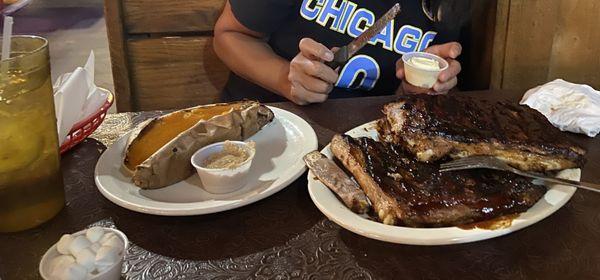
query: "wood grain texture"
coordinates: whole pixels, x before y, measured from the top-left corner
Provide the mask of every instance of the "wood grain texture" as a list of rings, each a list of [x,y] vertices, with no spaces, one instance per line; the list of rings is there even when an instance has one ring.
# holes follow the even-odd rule
[[[513,0],[511,2],[506,41],[506,47],[503,76],[502,88],[507,89],[527,89],[538,85],[547,81],[549,66],[552,50],[553,36],[558,29],[557,19],[560,11],[560,0]]]
[[[600,34],[597,30],[600,25],[600,19],[597,14],[600,9],[600,2],[596,0],[508,0],[498,2],[498,8],[491,78],[491,89],[510,89],[523,91],[536,86],[558,78],[577,83],[588,84],[596,88],[600,88],[600,39]]]
[[[185,32],[201,32],[212,31],[215,23],[223,8],[225,0],[182,0],[172,1],[150,0],[122,0],[124,7],[125,24],[128,33],[162,33]]]
[[[183,108],[201,104],[206,104],[218,102],[221,91],[228,77],[229,70],[217,57],[213,50],[212,43],[212,37],[165,37],[160,38],[128,40],[128,46],[132,72],[131,76],[136,92],[137,105],[136,110],[150,110]]]
[[[118,112],[130,111],[134,110],[135,104],[132,103],[131,89],[129,75],[128,55],[127,48],[124,42],[126,35],[124,32],[122,18],[122,7],[120,1],[110,0],[105,0],[104,4],[107,32],[109,46],[116,99],[116,104]]]
[[[510,4],[511,0],[501,0],[497,2],[494,35],[493,43],[492,58],[490,78],[490,89],[498,89],[502,88],[502,81],[504,66],[506,47],[506,40],[508,25],[508,19],[510,12]]]
[[[548,73],[548,79],[551,80],[558,78],[563,78],[571,82],[588,84],[600,90],[600,30],[600,17],[598,16],[600,11],[600,1],[596,0],[562,0],[558,20],[554,19],[552,21],[557,21],[558,29],[554,37]]]

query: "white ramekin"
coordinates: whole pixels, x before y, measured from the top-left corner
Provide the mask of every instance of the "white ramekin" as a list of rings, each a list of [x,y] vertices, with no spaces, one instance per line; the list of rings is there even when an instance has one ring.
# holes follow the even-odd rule
[[[255,153],[254,149],[250,147],[247,143],[239,141],[226,141],[235,145],[242,146],[250,152],[248,159],[238,166],[234,168],[230,168],[214,169],[202,167],[202,164],[207,160],[209,156],[222,151],[225,142],[219,142],[204,147],[199,150],[192,156],[191,161],[192,164],[195,168],[202,182],[203,188],[208,192],[216,194],[223,194],[233,192],[240,189],[246,185],[246,177],[249,172]]]

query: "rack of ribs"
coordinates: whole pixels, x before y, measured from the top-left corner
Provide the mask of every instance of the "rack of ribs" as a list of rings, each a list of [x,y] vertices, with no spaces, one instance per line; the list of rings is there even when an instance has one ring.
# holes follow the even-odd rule
[[[385,224],[415,227],[434,227],[451,226],[477,222],[525,211],[536,203],[546,192],[546,187],[532,184],[530,180],[510,173],[492,170],[470,170],[440,173],[438,164],[419,162],[399,145],[377,142],[369,138],[354,138],[347,136],[335,135],[331,143],[331,149],[334,155],[353,176],[367,195],[379,219]]]
[[[542,114],[528,107],[506,102],[491,102],[467,97],[415,95],[402,97],[396,102],[388,104],[383,109],[385,117],[378,122],[378,131],[383,141],[404,145],[419,161],[430,162],[449,156],[455,158],[477,155],[494,156],[521,170],[528,171],[547,171],[581,167],[584,162],[585,150],[570,142],[562,132],[550,124]]]

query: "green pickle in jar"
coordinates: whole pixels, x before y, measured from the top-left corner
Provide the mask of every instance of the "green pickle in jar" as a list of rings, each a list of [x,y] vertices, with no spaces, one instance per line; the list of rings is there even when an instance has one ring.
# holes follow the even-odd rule
[[[43,38],[31,36],[12,36],[11,58],[0,62],[0,232],[13,232],[32,228],[52,218],[63,208],[65,201],[63,182],[60,168],[59,149],[47,43]]]

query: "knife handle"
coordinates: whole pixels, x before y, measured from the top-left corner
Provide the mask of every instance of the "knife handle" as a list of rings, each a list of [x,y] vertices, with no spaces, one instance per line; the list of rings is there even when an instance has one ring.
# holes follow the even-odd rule
[[[329,62],[325,62],[325,66],[326,65],[334,70],[344,65],[348,60],[349,59],[348,54],[348,48],[349,47],[345,46],[336,51],[334,54],[334,58],[333,60]]]

